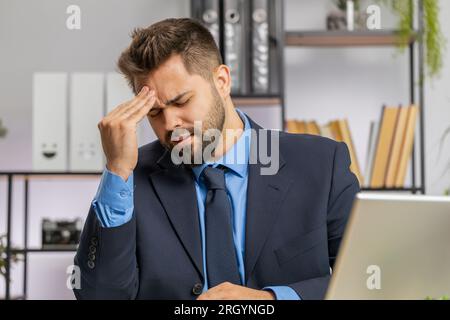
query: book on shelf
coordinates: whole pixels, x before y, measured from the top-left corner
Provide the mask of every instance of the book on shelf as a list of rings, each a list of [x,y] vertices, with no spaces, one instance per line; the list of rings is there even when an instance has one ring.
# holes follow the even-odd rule
[[[316,121],[310,121],[306,123],[306,132],[309,134],[316,135],[320,135],[320,129]]]
[[[384,106],[383,105],[380,122],[380,127],[376,144],[373,166],[371,174],[370,187],[373,188],[380,188],[384,187],[386,173],[390,152],[398,114],[398,107]]]
[[[367,187],[376,188],[401,188],[405,187],[406,174],[409,161],[411,158],[418,111],[418,106],[412,105],[410,106],[384,107],[382,111],[380,122],[373,125],[373,129],[369,138],[368,157],[366,164],[366,181],[368,181]]]
[[[287,131],[291,133],[303,134],[307,134],[320,135],[321,131],[320,127],[316,121],[304,121],[292,120],[288,120],[286,123]]]
[[[295,121],[296,125],[296,129],[297,131],[295,132],[302,134],[307,133],[306,129],[306,125],[305,121]]]
[[[388,161],[386,175],[384,184],[386,188],[393,188],[394,186],[400,158],[402,145],[404,141],[404,137],[406,126],[408,111],[408,107],[399,107],[397,119],[391,145],[390,152],[389,160]]]
[[[373,158],[374,160],[375,147],[378,135],[379,127],[379,122],[377,121],[371,121],[369,133],[369,142],[367,147],[366,162],[365,169],[365,173],[364,177],[365,181],[370,182],[371,179],[371,175],[373,167]]]
[[[350,169],[357,177],[361,186],[363,183],[363,176],[361,173],[356,154],[347,119],[342,120],[334,120],[325,125],[321,126],[315,121],[308,121],[288,120],[286,124],[287,130],[288,132],[300,134],[306,134],[319,135],[333,139],[342,142],[346,143],[349,150],[351,161]]]
[[[342,119],[344,120],[338,120],[339,127],[341,131],[342,141],[343,142],[347,144],[349,151],[351,159],[351,163],[350,168],[352,172],[354,172],[357,177],[361,186],[362,185],[364,184],[364,180],[360,168],[356,153],[356,151],[352,137],[347,119]]]
[[[320,131],[322,136],[332,139],[334,139],[333,133],[331,128],[331,124],[329,123],[321,126],[320,127]]]
[[[347,119],[332,120],[325,124],[320,125],[315,121],[303,121],[290,119],[286,123],[287,131],[291,133],[304,134],[316,134],[342,142],[346,143],[348,148],[351,160],[350,170],[355,174],[361,186],[372,188],[403,188],[405,185],[405,181],[409,160],[411,159],[418,111],[418,106],[412,105],[410,106],[383,106],[381,111],[380,120],[371,122],[370,127],[365,166],[363,174],[360,168],[349,124]]]
[[[286,123],[286,131],[292,133],[297,133],[297,124],[295,120],[287,120]]]
[[[398,164],[397,169],[396,177],[394,186],[398,188],[403,187],[405,183],[406,171],[409,160],[412,156],[412,152],[414,141],[415,131],[417,119],[418,110],[418,106],[413,105],[408,108],[408,112],[405,131],[402,146]]]
[[[349,151],[351,162],[350,166],[350,170],[355,174],[361,186],[364,183],[357,158],[356,152],[349,128],[348,121],[345,119],[342,120],[337,120],[331,121],[330,126],[332,135],[336,141],[344,142],[346,144]]]

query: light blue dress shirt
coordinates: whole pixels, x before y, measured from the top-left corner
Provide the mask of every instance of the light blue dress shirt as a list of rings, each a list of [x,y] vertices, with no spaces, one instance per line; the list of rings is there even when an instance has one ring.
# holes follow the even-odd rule
[[[204,168],[209,165],[215,167],[221,164],[229,169],[225,173],[225,182],[232,209],[232,220],[233,236],[241,282],[241,284],[245,284],[245,269],[244,265],[245,249],[245,233],[248,175],[248,166],[251,138],[251,127],[248,119],[240,110],[236,109],[244,123],[244,131],[232,148],[221,158],[213,163],[207,163],[193,168],[198,206],[201,236],[204,279],[203,293],[208,289],[205,244],[205,202],[207,190],[203,182],[199,178]],[[133,212],[133,175],[131,174],[126,182],[119,176],[105,169],[102,176],[100,185],[93,201],[93,207],[103,227],[117,227],[131,220]],[[270,286],[262,289],[272,291],[276,296],[277,300],[300,300],[298,294],[291,288],[287,286]]]

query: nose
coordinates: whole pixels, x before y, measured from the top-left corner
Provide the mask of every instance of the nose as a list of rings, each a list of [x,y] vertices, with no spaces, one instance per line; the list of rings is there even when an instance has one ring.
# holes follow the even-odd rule
[[[168,131],[172,131],[176,128],[178,127],[182,127],[182,120],[180,116],[179,115],[179,109],[171,106],[167,106],[163,111],[164,112],[165,126],[165,130]]]

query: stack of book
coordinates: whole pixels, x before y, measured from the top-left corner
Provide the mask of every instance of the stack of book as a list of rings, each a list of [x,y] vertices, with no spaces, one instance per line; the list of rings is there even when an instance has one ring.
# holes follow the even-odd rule
[[[367,157],[364,176],[360,169],[347,119],[339,120],[333,120],[324,125],[320,125],[315,121],[310,121],[288,120],[286,124],[287,131],[293,133],[319,135],[323,136],[346,143],[350,153],[351,161],[350,169],[357,177],[361,186],[372,188],[403,188],[405,185],[405,181],[408,164],[412,154],[418,109],[417,105],[392,107],[383,106],[381,114],[380,121],[375,121],[371,122],[367,153]]]
[[[415,104],[410,106],[400,106],[396,107],[384,106],[381,114],[380,121],[371,123],[365,176],[367,180],[367,186],[371,188],[403,188],[405,185],[405,181],[408,164],[411,157],[414,140],[414,135],[416,127],[418,108]]]
[[[359,181],[360,185],[364,185],[363,176],[360,169],[355,150],[347,119],[341,120],[334,120],[325,125],[320,126],[316,121],[308,121],[288,120],[286,124],[287,131],[292,133],[303,134],[321,135],[332,139],[346,143],[350,153],[351,161],[350,170],[355,174]]]

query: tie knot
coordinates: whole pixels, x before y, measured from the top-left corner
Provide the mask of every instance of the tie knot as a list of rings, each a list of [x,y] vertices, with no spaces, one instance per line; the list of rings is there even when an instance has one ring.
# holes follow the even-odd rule
[[[226,189],[225,184],[225,177],[223,167],[219,167],[215,168],[208,166],[203,170],[202,174],[204,181],[205,184],[208,190],[221,189]]]

